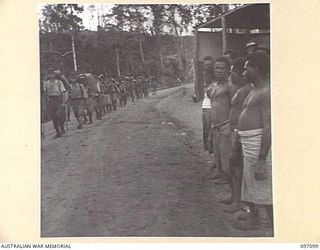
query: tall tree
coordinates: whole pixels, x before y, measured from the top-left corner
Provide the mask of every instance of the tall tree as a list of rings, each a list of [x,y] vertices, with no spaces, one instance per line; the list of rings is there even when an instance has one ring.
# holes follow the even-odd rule
[[[73,57],[74,69],[76,72],[77,70],[76,49],[75,46],[75,33],[83,28],[82,23],[82,19],[77,15],[84,11],[83,7],[76,4],[49,4],[44,6],[42,10],[42,14],[43,18],[40,23],[40,31],[43,33],[49,32],[60,33],[65,33],[70,35],[71,39],[71,49]]]

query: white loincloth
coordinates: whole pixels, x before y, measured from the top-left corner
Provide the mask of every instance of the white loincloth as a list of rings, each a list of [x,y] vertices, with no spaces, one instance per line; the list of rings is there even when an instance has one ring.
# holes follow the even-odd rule
[[[252,166],[257,160],[259,156],[263,129],[253,129],[255,130],[243,131],[239,131],[240,139],[241,139],[244,161],[243,180],[242,185],[241,196],[241,200],[245,202],[251,202],[255,204],[262,205],[272,205],[272,168],[271,153],[271,149],[270,149],[266,159],[266,179],[262,180],[256,180],[254,174],[254,169]]]

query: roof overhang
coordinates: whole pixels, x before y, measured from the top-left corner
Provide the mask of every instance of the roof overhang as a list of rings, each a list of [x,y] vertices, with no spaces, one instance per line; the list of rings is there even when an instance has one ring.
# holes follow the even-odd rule
[[[247,4],[231,10],[208,22],[198,26],[196,28],[198,31],[201,28],[221,28],[222,24],[222,17],[224,17],[226,22],[226,27],[234,29],[249,29],[247,30],[262,29],[266,30],[270,29],[270,4]]]

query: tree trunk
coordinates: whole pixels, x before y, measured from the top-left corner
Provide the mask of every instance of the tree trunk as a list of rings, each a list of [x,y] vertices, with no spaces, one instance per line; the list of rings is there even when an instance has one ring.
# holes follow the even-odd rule
[[[180,50],[180,38],[175,19],[175,11],[173,8],[171,12],[172,16],[173,24],[175,32],[175,34],[177,38],[176,47],[177,45],[177,51],[179,67],[181,73],[181,75],[183,71],[182,66],[182,62]]]
[[[222,51],[223,49],[222,53],[224,53],[226,51],[227,47],[227,29],[225,17],[222,17],[221,21],[222,29]],[[224,3],[222,6],[222,13],[226,12],[226,6]]]
[[[73,56],[74,70],[76,72],[78,71],[77,67],[77,63],[76,54],[75,48],[74,35],[74,31],[73,31],[71,36],[72,44],[72,52]]]
[[[139,46],[140,54],[143,66],[145,64],[145,60],[143,50],[142,42],[139,38]]]
[[[163,69],[164,65],[163,58],[161,50],[160,49],[159,54],[160,61],[161,71]]]
[[[115,48],[116,52],[116,59],[117,71],[119,77],[121,74],[120,68],[119,57],[119,49],[117,48]]]

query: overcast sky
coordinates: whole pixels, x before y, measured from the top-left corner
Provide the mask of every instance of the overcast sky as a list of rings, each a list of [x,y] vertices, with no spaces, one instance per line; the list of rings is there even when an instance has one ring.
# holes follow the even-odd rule
[[[97,29],[98,21],[98,17],[99,13],[100,15],[108,13],[110,13],[113,6],[113,4],[83,4],[84,8],[84,12],[80,15],[83,20],[83,26],[88,29],[91,30],[95,30]],[[95,8],[90,8],[91,5],[95,6],[93,7]]]

